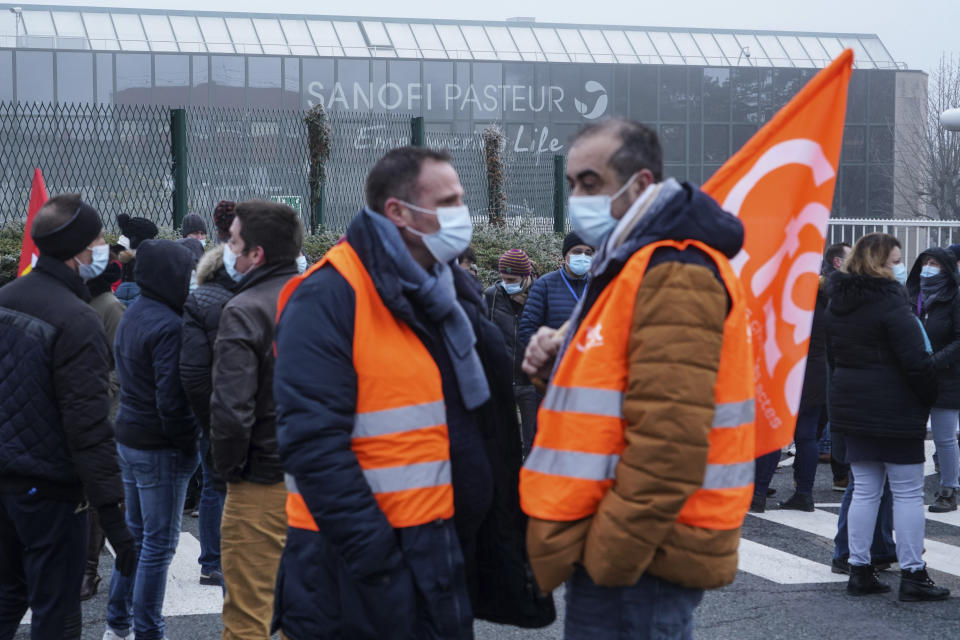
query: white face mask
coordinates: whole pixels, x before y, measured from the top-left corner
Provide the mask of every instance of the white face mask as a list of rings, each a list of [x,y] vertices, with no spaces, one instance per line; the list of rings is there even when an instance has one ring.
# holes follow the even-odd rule
[[[452,207],[438,207],[436,211],[431,211],[400,200],[400,202],[411,209],[430,215],[436,215],[440,224],[440,230],[428,234],[409,227],[405,228],[415,235],[422,237],[428,250],[439,263],[447,263],[457,257],[469,246],[472,236],[472,224],[467,206],[463,205]]]
[[[109,246],[104,244],[88,248],[92,251],[92,258],[90,264],[85,264],[78,261],[78,273],[83,280],[87,281],[96,277],[103,273],[109,261]]]
[[[125,249],[130,250],[131,244],[129,238],[124,235],[120,235],[118,239],[118,244],[124,247]]]
[[[628,188],[636,179],[639,174],[635,174],[613,195],[604,194],[600,195],[570,196],[568,200],[569,214],[573,229],[585,243],[598,249],[619,221],[612,216],[611,209],[612,203],[625,193]]]
[[[305,256],[301,254],[301,255],[297,257],[296,262],[299,275],[306,271],[308,265],[307,260]]]
[[[228,275],[236,282],[238,282],[243,279],[244,275],[236,270],[236,263],[237,257],[230,248],[229,245],[225,245],[223,253],[223,263]]]
[[[204,237],[203,239],[199,239],[199,241],[201,244],[201,246],[205,248],[206,246],[207,241]]]

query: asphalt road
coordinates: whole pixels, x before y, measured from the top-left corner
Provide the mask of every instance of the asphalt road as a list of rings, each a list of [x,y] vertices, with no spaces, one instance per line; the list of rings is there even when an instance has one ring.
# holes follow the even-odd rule
[[[894,588],[890,594],[856,598],[845,595],[845,578],[831,573],[832,538],[841,494],[832,491],[829,465],[820,465],[814,497],[819,509],[813,514],[779,511],[776,506],[777,499],[788,497],[792,490],[792,476],[788,467],[780,469],[772,483],[778,494],[768,500],[768,511],[762,517],[749,514],[744,524],[741,569],[733,585],[707,593],[697,612],[697,640],[760,640],[834,638],[849,640],[920,638],[927,640],[960,640],[960,511],[927,521],[926,559],[934,581],[952,589],[954,596],[949,601],[934,603],[899,603],[895,597],[900,573],[886,570],[880,578]],[[185,517],[180,549],[172,567],[166,602],[167,637],[173,640],[212,640],[221,636],[218,589],[196,585],[196,519]],[[562,589],[554,594],[558,607],[559,621],[544,629],[526,630],[479,622],[475,626],[477,640],[558,640],[562,638]],[[100,640],[105,629],[106,579],[98,594],[84,605],[84,640]],[[926,478],[927,501],[931,503],[936,487],[936,475]],[[109,576],[111,559],[106,553],[101,559],[101,575]],[[29,627],[22,626],[15,640],[29,640]]]

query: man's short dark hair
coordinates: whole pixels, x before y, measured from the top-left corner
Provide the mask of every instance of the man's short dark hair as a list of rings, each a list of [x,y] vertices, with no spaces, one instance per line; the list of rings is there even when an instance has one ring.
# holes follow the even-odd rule
[[[235,212],[236,218],[240,220],[240,236],[244,244],[244,250],[248,251],[258,246],[264,250],[267,264],[295,261],[301,250],[303,231],[298,214],[287,205],[263,200],[249,200],[236,205]]]
[[[652,173],[655,182],[661,182],[663,174],[662,150],[656,132],[652,129],[635,121],[621,117],[610,117],[582,127],[573,138],[570,144],[571,148],[581,140],[600,134],[611,134],[620,139],[622,145],[610,156],[609,164],[614,170],[620,180],[624,183],[640,170],[647,169]]]
[[[38,211],[31,226],[31,236],[44,236],[65,224],[73,217],[82,203],[81,195],[77,193],[66,193],[57,195],[49,199]]]
[[[829,246],[826,250],[824,257],[824,261],[829,268],[833,270],[833,263],[836,258],[844,259],[845,249],[851,249],[851,244],[844,242],[840,242]]]
[[[390,150],[373,166],[367,177],[365,190],[367,205],[372,211],[383,214],[386,200],[392,197],[412,203],[419,197],[418,180],[423,165],[425,161],[445,162],[449,163],[451,158],[448,152],[426,148],[406,146]]]

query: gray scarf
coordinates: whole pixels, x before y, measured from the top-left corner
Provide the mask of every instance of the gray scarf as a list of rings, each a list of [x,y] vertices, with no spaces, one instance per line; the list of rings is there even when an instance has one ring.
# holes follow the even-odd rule
[[[426,314],[429,319],[440,327],[447,353],[453,365],[458,385],[465,407],[471,411],[483,405],[491,397],[484,370],[476,350],[476,337],[467,315],[457,300],[451,268],[448,264],[436,263],[428,272],[413,259],[404,243],[397,227],[383,216],[364,209],[365,220],[373,231],[386,259],[399,279],[403,293],[416,306]]]
[[[922,305],[923,310],[928,310],[932,302],[942,297],[951,287],[955,286],[952,276],[944,271],[932,277],[920,277],[920,286]]]

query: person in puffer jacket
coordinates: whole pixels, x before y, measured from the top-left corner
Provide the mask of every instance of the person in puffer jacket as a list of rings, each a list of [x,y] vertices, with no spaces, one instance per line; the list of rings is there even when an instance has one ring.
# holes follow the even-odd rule
[[[126,521],[142,550],[140,563],[134,579],[113,574],[107,613],[108,637],[128,638],[132,629],[138,639],[162,639],[165,628],[162,611],[168,568],[178,544],[187,483],[198,466],[197,444],[198,430],[180,379],[179,362],[182,333],[182,310],[188,294],[194,259],[190,251],[176,242],[165,240],[150,240],[142,243],[137,252],[135,279],[141,290],[141,297],[125,312],[117,330],[114,352],[121,392],[115,431],[126,496]]]

